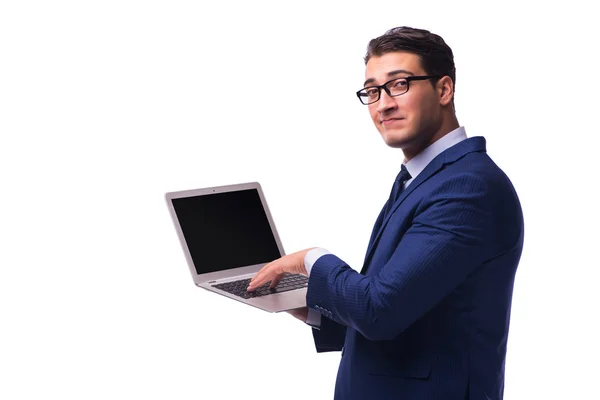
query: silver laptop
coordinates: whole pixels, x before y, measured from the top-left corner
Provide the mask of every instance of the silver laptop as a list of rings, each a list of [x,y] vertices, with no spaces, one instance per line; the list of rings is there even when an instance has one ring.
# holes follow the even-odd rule
[[[166,193],[167,205],[195,284],[200,287],[255,307],[271,312],[279,312],[306,306],[306,290],[308,278],[302,275],[287,275],[273,290],[265,286],[250,294],[246,291],[250,278],[267,263],[280,257],[285,254],[270,213],[260,184],[256,182]]]

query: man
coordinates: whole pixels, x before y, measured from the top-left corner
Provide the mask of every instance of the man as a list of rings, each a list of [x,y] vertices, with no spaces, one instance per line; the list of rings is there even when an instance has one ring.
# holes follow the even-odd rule
[[[373,122],[388,146],[402,149],[405,158],[389,199],[375,223],[361,272],[357,272],[336,256],[320,248],[309,249],[285,256],[265,266],[252,280],[249,291],[270,281],[273,287],[285,272],[308,274],[307,308],[293,311],[294,315],[314,326],[313,333],[317,352],[343,350],[335,390],[335,399],[413,399],[426,400],[503,399],[504,371],[513,283],[523,244],[523,218],[519,201],[511,182],[487,155],[484,137],[467,138],[455,115],[454,98],[455,70],[452,51],[440,37],[425,30],[401,27],[389,31],[369,43],[366,58],[366,79],[363,87],[357,94],[361,102],[367,105]]]

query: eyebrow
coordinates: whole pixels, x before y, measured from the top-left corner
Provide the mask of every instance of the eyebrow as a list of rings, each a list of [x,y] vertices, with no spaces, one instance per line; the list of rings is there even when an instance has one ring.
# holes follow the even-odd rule
[[[388,77],[392,77],[399,74],[405,74],[409,75],[414,76],[414,72],[413,74],[412,72],[400,69],[401,70],[396,70],[388,72],[387,75]],[[364,82],[363,86],[366,87],[367,85],[375,83],[375,79],[373,78],[369,78]]]

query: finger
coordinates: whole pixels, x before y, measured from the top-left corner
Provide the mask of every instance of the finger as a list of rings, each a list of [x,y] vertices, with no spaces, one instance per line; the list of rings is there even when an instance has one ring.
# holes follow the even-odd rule
[[[284,272],[282,268],[277,266],[277,264],[274,264],[260,271],[255,278],[250,284],[248,288],[249,291],[255,290],[257,288],[262,286],[270,281],[270,288],[274,288],[279,282],[282,278]]]
[[[270,288],[275,288],[277,285],[281,280],[286,272],[283,265],[281,263],[277,264],[274,264],[272,270],[273,268],[273,273],[271,281]]]
[[[253,287],[257,286],[256,283],[262,280],[264,276],[266,271],[270,268],[271,263],[270,263],[268,264],[267,264],[252,277],[249,286],[253,286]]]
[[[308,314],[308,310],[307,307],[305,307],[298,309],[289,310],[286,312],[303,322],[306,322]]]
[[[271,280],[272,275],[274,275],[270,268],[268,269],[264,269],[260,271],[252,279],[248,287],[249,291],[253,290],[263,285],[270,280]]]
[[[257,287],[261,286],[265,283],[261,277],[254,277],[257,279],[252,280],[249,284],[247,289],[248,291],[252,291],[256,289]]]
[[[290,311],[286,311],[295,318],[304,322],[304,320],[302,315],[303,314],[297,311],[294,310]]]
[[[283,273],[276,275],[271,281],[270,288],[275,288],[279,282],[280,282],[284,275]]]

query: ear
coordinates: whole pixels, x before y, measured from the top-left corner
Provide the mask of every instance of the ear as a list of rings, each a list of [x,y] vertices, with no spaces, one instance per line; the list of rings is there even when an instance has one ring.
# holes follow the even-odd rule
[[[443,76],[437,83],[437,88],[439,95],[439,101],[442,106],[446,106],[451,103],[454,95],[454,86],[452,81],[449,76]]]

